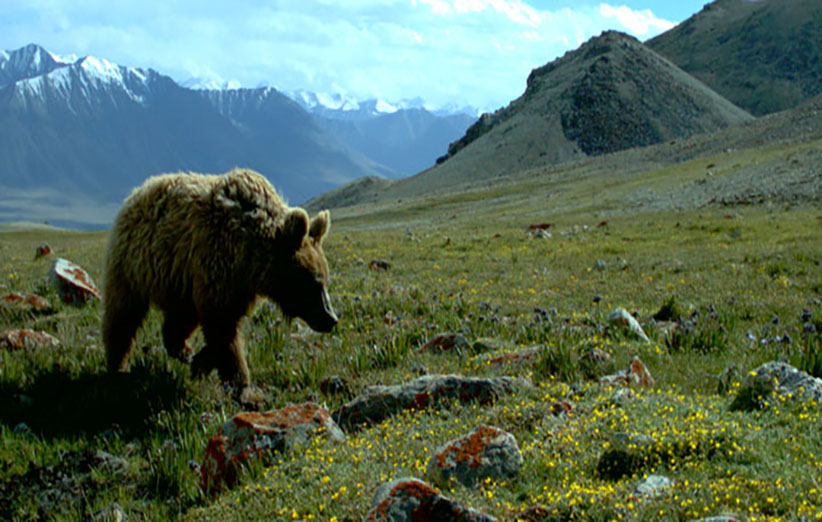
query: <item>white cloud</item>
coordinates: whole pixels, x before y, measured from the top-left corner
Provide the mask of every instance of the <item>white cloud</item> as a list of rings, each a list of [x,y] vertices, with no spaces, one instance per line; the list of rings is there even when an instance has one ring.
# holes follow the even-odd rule
[[[600,14],[605,18],[614,18],[626,29],[634,35],[640,37],[648,36],[652,32],[658,33],[666,31],[674,27],[676,24],[670,21],[658,18],[649,10],[634,10],[624,5],[616,7],[604,3],[600,5]]]

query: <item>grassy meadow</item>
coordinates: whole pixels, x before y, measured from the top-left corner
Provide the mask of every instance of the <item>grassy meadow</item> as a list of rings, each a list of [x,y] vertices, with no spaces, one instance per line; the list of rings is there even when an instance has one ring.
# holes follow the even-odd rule
[[[822,210],[817,206],[762,205],[624,214],[573,210],[555,215],[546,202],[465,195],[435,197],[423,204],[408,201],[372,214],[335,213],[325,248],[332,275],[331,296],[342,320],[333,334],[317,335],[298,322],[286,324],[275,307],[262,305],[246,325],[251,377],[269,398],[266,409],[312,400],[335,410],[368,385],[401,383],[422,374],[525,375],[535,384],[488,406],[452,404],[438,410],[408,412],[353,434],[339,445],[317,438],[308,446],[249,466],[237,487],[211,498],[199,491],[197,469],[210,436],[240,408],[214,375],[194,382],[186,365],[168,358],[161,348],[160,315],[152,311],[132,349],[128,376],[105,374],[97,302],[81,307],[60,304],[47,276],[54,256],[65,257],[84,267],[99,282],[106,234],[50,231],[0,232],[0,290],[41,294],[55,304],[49,315],[2,309],[0,328],[36,328],[60,338],[61,347],[0,352],[0,520],[115,520],[118,506],[130,520],[362,520],[380,483],[404,476],[424,477],[428,460],[437,446],[487,423],[515,435],[525,458],[522,473],[513,480],[444,488],[443,494],[503,520],[514,520],[527,507],[544,506],[544,520],[688,520],[729,513],[743,520],[822,520],[822,411],[819,404],[777,400],[764,409],[740,412],[730,408],[741,379],[760,363],[781,358],[819,375],[822,321]],[[491,366],[473,352],[435,354],[420,349],[427,339],[440,332],[459,332],[469,339],[494,338],[501,353],[540,343],[549,349],[531,366]],[[620,370],[638,355],[657,381],[653,389],[635,389],[635,399],[615,402],[612,388],[601,387],[579,356],[595,347],[613,356],[602,371]],[[646,435],[654,440],[626,474],[607,476],[597,466],[619,433]],[[607,315],[617,306],[636,313],[652,341],[646,344],[607,327]],[[632,493],[643,475],[661,473],[675,481],[670,493],[643,501]],[[693,321],[692,327],[666,337],[650,318],[664,306]],[[334,374],[348,381],[351,394],[321,394],[320,381]],[[533,239],[525,232],[530,223],[551,222],[550,238]],[[551,404],[570,401],[573,411],[563,418],[552,415]],[[36,246],[46,241],[55,252],[49,258],[33,261]],[[806,332],[800,319],[803,309],[810,310],[818,331]],[[368,270],[375,258],[391,263],[387,271]]]

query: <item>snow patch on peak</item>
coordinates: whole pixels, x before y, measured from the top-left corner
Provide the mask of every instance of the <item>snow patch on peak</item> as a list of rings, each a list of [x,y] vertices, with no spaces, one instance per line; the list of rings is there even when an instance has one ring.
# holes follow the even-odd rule
[[[380,113],[384,113],[388,114],[396,112],[399,110],[397,106],[392,105],[382,100],[377,100],[375,107],[376,111]]]
[[[47,51],[48,53],[55,62],[68,65],[76,63],[78,61],[78,57],[76,54],[62,55],[57,54],[53,53]]]
[[[92,76],[108,82],[116,81],[121,83],[123,79],[121,68],[105,59],[99,59],[92,56],[88,56],[79,61],[80,66],[84,71]]]

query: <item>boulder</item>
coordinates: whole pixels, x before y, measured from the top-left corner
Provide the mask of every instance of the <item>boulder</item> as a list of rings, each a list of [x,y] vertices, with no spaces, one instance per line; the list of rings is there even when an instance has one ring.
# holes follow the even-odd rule
[[[0,296],[0,300],[4,307],[20,309],[24,309],[28,311],[40,313],[51,311],[51,304],[44,298],[36,295],[17,293],[11,293]]]
[[[613,374],[601,377],[599,380],[601,384],[609,386],[622,386],[653,387],[655,382],[648,369],[645,365],[639,358],[636,357],[631,360],[627,369]]]
[[[241,412],[227,421],[215,436],[210,439],[200,470],[201,474],[200,485],[205,492],[219,492],[224,485],[230,487],[236,483],[238,470],[243,464],[251,459],[263,457],[272,453],[286,450],[297,444],[305,445],[312,437],[320,434],[336,441],[343,441],[345,436],[331,418],[326,409],[313,403],[305,403],[263,413],[253,412]]]
[[[4,331],[0,336],[0,348],[13,349],[32,349],[52,347],[57,347],[61,344],[58,339],[45,332],[28,329],[14,329]]]
[[[536,363],[545,351],[546,347],[542,345],[535,345],[524,348],[520,350],[502,353],[490,353],[484,354],[476,358],[476,362],[482,365],[497,367],[504,366],[524,366]]]
[[[811,400],[822,403],[822,379],[813,376],[786,363],[778,361],[770,361],[751,371],[738,391],[731,408],[745,410],[758,409],[764,404],[764,400],[773,393],[799,400]]]
[[[413,522],[417,521],[436,522],[495,522],[495,518],[459,504],[452,500],[442,495],[434,488],[421,480],[414,478],[401,478],[381,485],[376,492],[371,508],[364,518],[364,522]]]
[[[445,485],[452,479],[470,488],[485,479],[500,480],[512,477],[519,473],[522,466],[522,456],[515,438],[509,433],[491,426],[481,425],[467,435],[448,442],[436,450],[428,464],[428,475],[436,484]]]
[[[87,272],[70,261],[63,258],[57,258],[52,267],[51,273],[64,302],[74,304],[84,304],[91,298],[100,299],[100,295],[99,291]]]
[[[471,349],[471,346],[467,340],[463,335],[456,333],[442,333],[436,335],[427,341],[423,346],[423,350],[441,353],[442,352],[455,352],[460,353]]]
[[[427,409],[445,401],[476,402],[483,404],[493,403],[500,395],[512,392],[515,388],[531,385],[527,380],[506,377],[484,378],[449,375],[425,375],[408,383],[388,386],[379,385],[367,388],[364,393],[334,412],[334,418],[344,430],[353,430],[364,424],[376,424],[401,411],[411,409]]]
[[[615,308],[609,316],[608,320],[609,324],[619,328],[626,329],[634,335],[646,342],[650,342],[650,340],[636,319],[628,312],[622,308]]]
[[[52,250],[50,246],[46,243],[43,243],[37,247],[35,253],[35,261],[50,254]]]

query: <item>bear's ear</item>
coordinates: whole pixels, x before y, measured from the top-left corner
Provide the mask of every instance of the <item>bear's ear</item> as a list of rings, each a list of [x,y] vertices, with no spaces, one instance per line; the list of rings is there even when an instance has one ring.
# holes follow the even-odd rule
[[[327,233],[330,226],[330,214],[327,210],[323,210],[310,221],[309,232],[309,236],[318,244],[320,244]]]
[[[283,226],[283,238],[296,249],[299,248],[309,229],[309,222],[307,213],[302,208],[295,208],[288,211]]]

